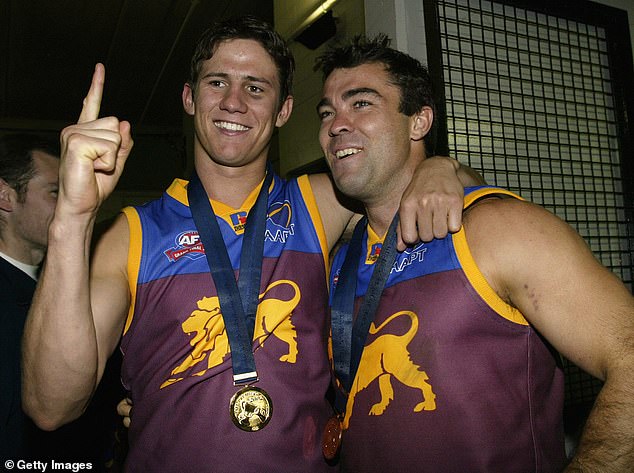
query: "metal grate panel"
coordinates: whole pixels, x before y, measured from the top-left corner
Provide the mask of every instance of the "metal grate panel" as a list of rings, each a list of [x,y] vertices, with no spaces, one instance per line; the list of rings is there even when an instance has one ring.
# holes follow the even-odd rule
[[[438,0],[438,7],[449,152],[463,162],[482,172],[487,182],[510,189],[556,213],[578,230],[599,260],[616,274],[632,289],[631,236],[628,232],[623,194],[619,143],[605,30],[602,28],[517,7],[483,0]],[[566,394],[569,405],[593,401],[602,383],[566,362],[567,387]]]

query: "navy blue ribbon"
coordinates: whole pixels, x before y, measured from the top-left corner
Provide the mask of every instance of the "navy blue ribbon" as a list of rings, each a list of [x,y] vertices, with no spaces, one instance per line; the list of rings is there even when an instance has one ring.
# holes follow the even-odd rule
[[[252,348],[252,343],[259,296],[267,211],[268,193],[273,174],[269,168],[255,204],[248,214],[243,237],[238,281],[237,283],[223,237],[208,196],[196,172],[194,172],[187,188],[189,204],[200,239],[205,249],[205,254],[216,289],[231,351],[234,385],[255,383],[258,379]]]
[[[363,238],[368,221],[364,216],[355,227],[343,265],[340,271],[331,306],[332,343],[335,373],[346,393],[349,393],[358,369],[370,325],[374,318],[384,288],[397,255],[396,245],[398,214],[391,222],[378,259],[375,264],[367,290],[355,320],[353,316],[359,263],[363,246]],[[334,407],[341,415],[345,410],[346,399],[338,389]]]

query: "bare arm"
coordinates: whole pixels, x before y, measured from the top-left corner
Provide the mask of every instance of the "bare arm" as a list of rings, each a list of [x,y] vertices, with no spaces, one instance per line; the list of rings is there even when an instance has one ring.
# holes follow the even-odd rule
[[[126,221],[120,220],[106,235],[96,251],[92,272],[89,266],[91,236],[98,208],[112,191],[122,172],[124,163],[132,146],[129,124],[113,118],[98,119],[104,76],[103,66],[98,66],[77,125],[69,127],[62,132],[62,153],[60,165],[60,189],[55,214],[49,229],[49,246],[45,264],[25,327],[23,343],[23,408],[43,429],[52,429],[79,416],[86,407],[103,373],[106,362],[120,336],[129,300],[125,262],[127,256],[128,232]]]
[[[629,472],[634,470],[634,321],[634,300],[626,287],[594,258],[584,241],[565,223],[540,207],[524,202],[496,199],[480,203],[465,215],[466,234],[475,259],[487,279],[501,297],[521,311],[533,326],[565,356],[586,371],[605,382],[587,423],[576,455],[567,471]]]
[[[464,187],[485,184],[481,176],[472,169],[449,157],[434,157],[423,160],[417,169],[408,188],[404,193],[400,206],[399,249],[404,249],[407,244],[413,244],[420,240],[429,242],[434,238],[443,238],[449,232],[458,231],[461,227]],[[341,236],[354,213],[350,208],[351,203],[342,204],[341,195],[337,194],[332,180],[325,174],[310,175],[310,180],[324,225],[330,251]]]

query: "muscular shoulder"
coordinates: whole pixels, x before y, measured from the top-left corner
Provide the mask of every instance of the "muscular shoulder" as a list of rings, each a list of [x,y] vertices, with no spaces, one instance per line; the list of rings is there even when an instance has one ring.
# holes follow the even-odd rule
[[[550,269],[574,255],[592,258],[586,244],[570,226],[558,217],[542,207],[532,203],[511,198],[498,199],[492,198],[478,203],[464,213],[464,228],[469,247],[477,264],[489,283],[502,298],[510,302],[510,294],[516,289],[514,286],[532,278],[537,271]]]
[[[621,362],[619,353],[631,352],[632,317],[634,302],[629,289],[613,274],[597,260],[583,239],[565,222],[546,210],[533,204],[508,199],[483,201],[467,212],[464,219],[465,234],[476,264],[497,294],[520,311],[531,324],[562,354],[586,371],[604,380],[609,367]]]
[[[509,197],[504,198],[487,198],[475,204],[465,211],[464,218],[465,229],[472,234],[483,231],[496,232],[502,232],[502,235],[512,239],[514,235],[520,236],[524,230],[534,230],[541,229],[542,233],[552,229],[555,233],[563,227],[569,226],[558,217],[542,207],[533,203]]]

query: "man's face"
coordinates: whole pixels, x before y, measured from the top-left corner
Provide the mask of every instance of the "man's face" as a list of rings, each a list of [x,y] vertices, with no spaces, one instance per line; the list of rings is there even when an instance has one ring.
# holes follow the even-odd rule
[[[183,102],[186,112],[194,116],[196,135],[196,155],[207,155],[215,162],[224,166],[237,167],[266,158],[270,141],[275,128],[283,125],[289,117],[292,107],[292,99],[285,100],[279,108],[280,81],[275,63],[262,46],[254,40],[236,39],[223,42],[218,45],[211,59],[203,62],[195,92],[187,84],[183,91]]]
[[[399,112],[400,90],[389,82],[389,76],[382,64],[372,63],[348,69],[336,69],[328,76],[323,88],[323,97],[318,107],[321,124],[319,136],[321,146],[338,188],[344,193],[365,203],[389,198],[388,193],[402,192],[398,183],[402,180],[404,168],[412,163],[410,142],[411,132],[415,117],[408,117]]]
[[[10,216],[11,222],[15,236],[21,240],[27,249],[38,250],[46,250],[48,235],[48,228],[53,216],[57,199],[58,189],[58,177],[59,159],[47,153],[38,150],[32,152],[35,170],[35,174],[28,182],[25,195],[21,201],[17,201]]]

